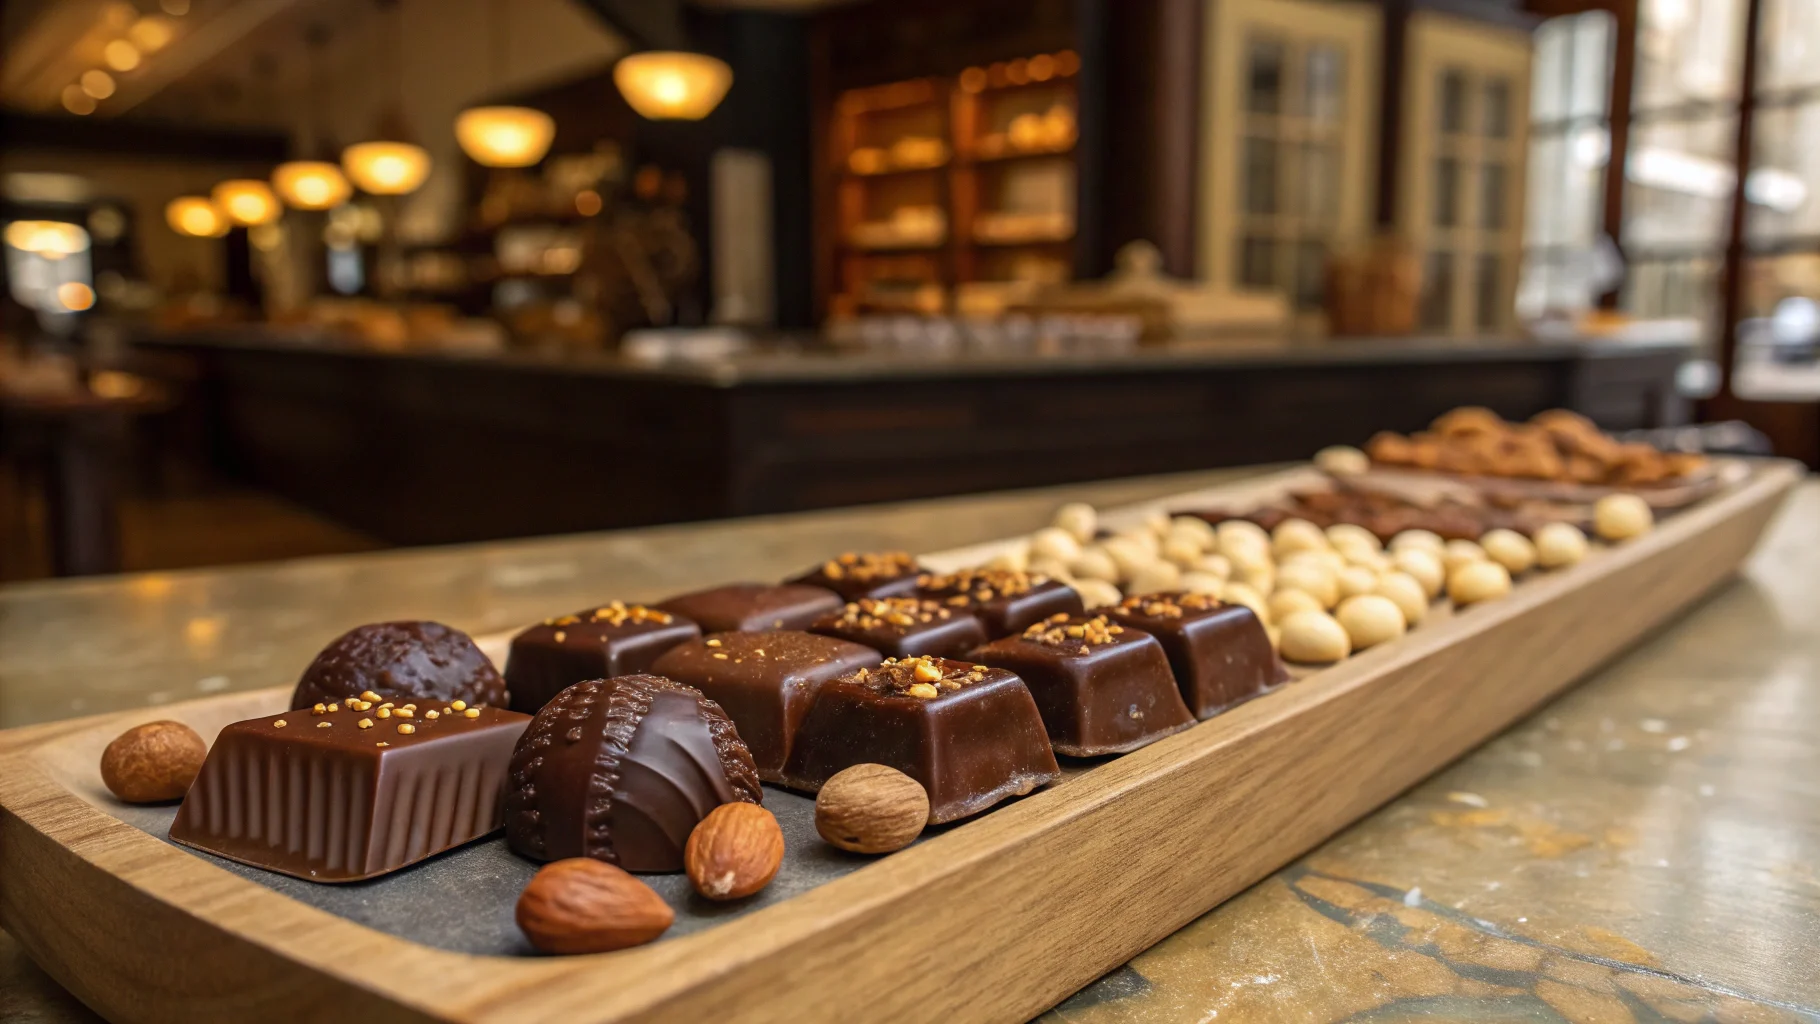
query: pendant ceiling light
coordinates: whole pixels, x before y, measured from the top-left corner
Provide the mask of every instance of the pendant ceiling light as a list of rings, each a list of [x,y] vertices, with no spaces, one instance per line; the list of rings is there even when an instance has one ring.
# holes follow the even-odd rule
[[[488,167],[526,167],[538,163],[548,151],[554,136],[555,123],[547,113],[527,107],[506,105],[469,107],[458,115],[455,126],[456,138],[461,147],[475,162]],[[503,74],[509,27],[503,0],[490,0],[491,80],[496,86]]]
[[[165,207],[166,223],[179,234],[195,237],[220,237],[225,235],[231,226],[228,220],[209,198],[198,196],[184,196],[171,200]]]
[[[379,138],[349,146],[341,155],[342,168],[355,186],[368,193],[378,195],[400,195],[412,192],[422,185],[431,168],[430,156],[424,148],[406,140],[409,134],[402,115],[402,48],[395,2],[387,1],[385,6],[394,8],[391,18],[391,50],[388,61],[392,74],[391,106],[381,120]]]
[[[281,164],[272,172],[272,185],[282,200],[291,207],[303,210],[325,210],[340,205],[350,197],[353,188],[333,158],[320,157],[316,159],[293,160]],[[320,150],[323,136],[320,100],[324,93],[320,64],[320,54],[327,41],[326,29],[314,25],[305,36],[311,58],[311,94],[316,106],[313,117],[316,146]]]
[[[646,118],[656,120],[698,120],[711,113],[724,97],[732,82],[732,69],[723,61],[707,55],[684,51],[647,51],[622,57],[613,70],[615,84],[632,108]]]
[[[279,218],[282,210],[275,192],[265,181],[256,179],[230,179],[217,184],[211,192],[213,203],[232,224],[251,226],[269,223]]]

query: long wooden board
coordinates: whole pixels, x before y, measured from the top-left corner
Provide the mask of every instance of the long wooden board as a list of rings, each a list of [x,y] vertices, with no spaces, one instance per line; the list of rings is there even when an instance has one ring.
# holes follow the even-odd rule
[[[1296,684],[788,900],[691,935],[617,953],[563,958],[480,957],[433,949],[381,933],[278,894],[119,821],[94,775],[100,749],[124,727],[160,717],[187,720],[207,735],[226,722],[264,712],[284,698],[278,689],[0,732],[0,921],[58,981],[113,1020],[312,1019],[615,1022],[650,1021],[1025,1020],[1318,843],[1485,740],[1664,622],[1734,573],[1801,472],[1787,463],[1760,463],[1744,482],[1665,522],[1654,532],[1564,572],[1523,581],[1508,598],[1445,617]]]

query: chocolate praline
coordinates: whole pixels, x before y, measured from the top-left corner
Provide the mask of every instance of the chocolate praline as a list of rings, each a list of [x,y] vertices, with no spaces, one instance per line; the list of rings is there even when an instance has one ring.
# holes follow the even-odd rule
[[[788,582],[820,586],[835,592],[847,601],[905,595],[916,589],[918,575],[922,572],[914,557],[904,552],[846,552],[794,578]]]
[[[803,630],[816,619],[839,608],[843,603],[839,595],[823,587],[800,584],[733,583],[672,597],[656,605],[659,609],[694,620],[704,633],[738,631]]]
[[[397,621],[363,625],[347,632],[323,649],[305,670],[293,692],[291,709],[309,708],[318,703],[332,703],[370,691],[384,699],[417,700],[445,704],[458,699],[472,705],[502,706],[508,703],[507,685],[490,661],[467,634],[437,622]]]
[[[952,610],[975,615],[984,626],[989,638],[997,638],[1019,632],[1034,623],[1058,614],[1081,614],[1085,609],[1079,593],[1062,582],[1043,575],[1012,570],[974,569],[939,575],[924,575],[918,579],[917,596],[939,602]]]
[[[718,805],[739,801],[759,804],[763,799],[753,760],[732,723],[717,705],[694,689],[655,675],[629,675],[606,680],[582,681],[563,690],[536,715],[512,753],[506,808],[507,843],[514,851],[540,862],[586,855],[632,871],[664,872],[681,870],[685,845],[696,824]]]
[[[697,624],[681,616],[640,605],[615,602],[600,607],[551,619],[529,628],[513,638],[504,674],[515,710],[533,715],[561,690],[577,682],[645,672],[665,652],[683,642],[701,636]]]

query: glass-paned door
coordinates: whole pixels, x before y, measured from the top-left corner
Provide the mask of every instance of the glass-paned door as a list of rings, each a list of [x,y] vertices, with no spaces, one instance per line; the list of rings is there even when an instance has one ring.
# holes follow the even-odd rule
[[[1530,112],[1528,179],[1522,270],[1517,297],[1518,316],[1529,319],[1590,309],[1605,288],[1599,248],[1604,217],[1605,176],[1611,150],[1610,100],[1616,19],[1607,11],[1592,12],[1548,19],[1535,32]]]

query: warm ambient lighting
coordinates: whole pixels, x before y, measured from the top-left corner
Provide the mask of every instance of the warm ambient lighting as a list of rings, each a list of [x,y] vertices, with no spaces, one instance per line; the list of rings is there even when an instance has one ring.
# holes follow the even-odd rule
[[[272,183],[279,196],[291,207],[306,210],[323,210],[337,206],[348,199],[352,191],[351,185],[336,164],[323,161],[291,161],[279,165],[273,172]]]
[[[614,82],[627,101],[640,115],[650,119],[698,120],[710,113],[724,97],[732,82],[732,71],[725,62],[710,56],[682,51],[650,51],[625,56],[614,67]]]
[[[514,106],[484,106],[467,109],[460,113],[455,124],[456,137],[462,149],[476,162],[486,167],[526,167],[537,163],[547,152],[553,139],[554,121],[548,114],[534,109]]]
[[[78,83],[84,93],[96,100],[104,100],[113,95],[116,90],[116,85],[113,78],[106,72],[99,69],[91,69],[83,74]]]
[[[230,225],[227,219],[208,198],[197,196],[184,196],[172,200],[165,206],[165,217],[168,225],[179,234],[196,237],[221,237],[228,232]]]
[[[141,62],[140,52],[132,43],[122,39],[116,39],[105,45],[103,52],[103,57],[108,66],[116,71],[125,72],[135,69]]]
[[[138,19],[129,30],[130,39],[145,53],[152,53],[162,48],[169,43],[175,31],[169,21],[155,15],[147,15]]]
[[[61,101],[66,110],[79,116],[93,113],[96,109],[96,100],[85,92],[80,85],[72,83],[64,88],[61,94]]]
[[[276,195],[266,182],[255,179],[232,179],[218,183],[210,193],[216,207],[234,224],[249,226],[267,223],[278,218],[282,212]]]
[[[8,246],[45,258],[55,260],[87,250],[90,244],[89,235],[81,226],[67,222],[22,220],[9,223],[4,230],[4,240]]]
[[[190,6],[190,0],[161,0],[160,7],[167,14],[174,16],[182,16],[188,13]]]
[[[87,283],[68,281],[58,285],[55,291],[56,298],[62,307],[70,311],[79,312],[92,308],[95,302],[95,293]]]
[[[370,194],[394,195],[411,193],[422,184],[430,171],[430,157],[426,150],[413,144],[394,141],[372,141],[353,145],[344,150],[341,159],[342,167],[355,186]]]

